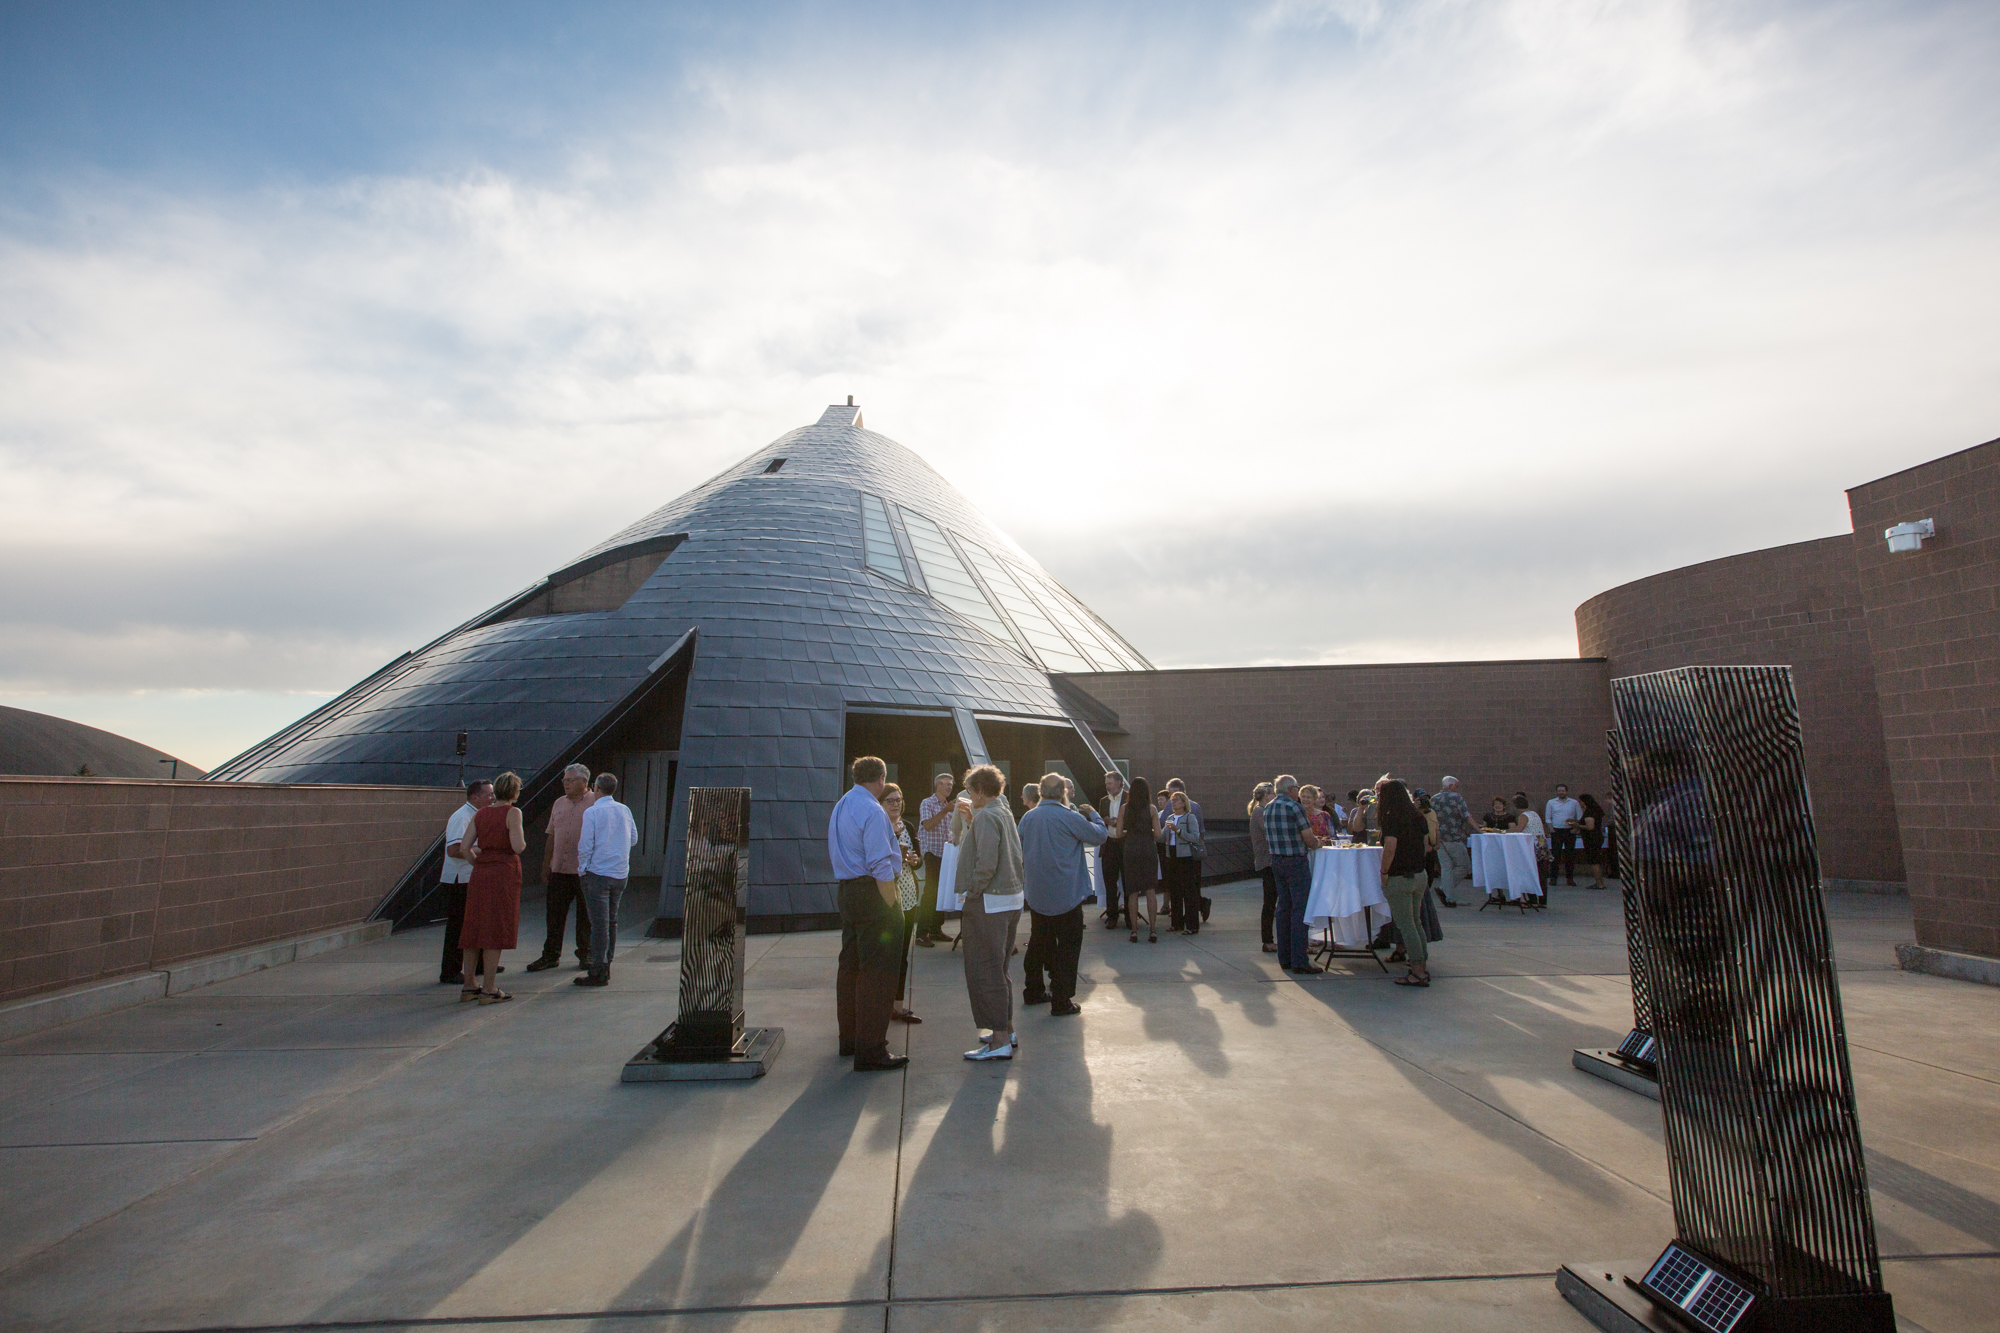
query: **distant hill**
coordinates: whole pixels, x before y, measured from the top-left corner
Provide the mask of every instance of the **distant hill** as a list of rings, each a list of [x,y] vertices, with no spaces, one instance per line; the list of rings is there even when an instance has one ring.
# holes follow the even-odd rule
[[[73,776],[86,766],[92,776],[132,778],[166,778],[174,772],[173,764],[159,762],[174,756],[113,733],[41,713],[0,706],[0,775]],[[205,777],[205,772],[182,760],[177,771],[181,779]]]

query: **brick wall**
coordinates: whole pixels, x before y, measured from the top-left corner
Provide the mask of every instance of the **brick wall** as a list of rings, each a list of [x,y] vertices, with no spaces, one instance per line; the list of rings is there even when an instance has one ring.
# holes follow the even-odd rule
[[[1905,873],[1852,535],[1840,535],[1707,562],[1619,586],[1584,602],[1576,611],[1580,653],[1605,658],[1612,678],[1690,665],[1789,665],[1799,700],[1807,772],[1825,876],[1838,879],[1901,882]]]
[[[437,834],[463,797],[454,789],[318,786],[0,777],[0,1000],[360,922]]]
[[[1540,661],[1247,668],[1080,674],[1065,678],[1118,713],[1125,734],[1102,737],[1112,757],[1131,759],[1133,772],[1158,784],[1178,775],[1214,818],[1240,818],[1253,785],[1283,771],[1344,793],[1388,771],[1433,791],[1446,772],[1459,777],[1468,799],[1480,810],[1492,796],[1526,788],[1540,808],[1558,781],[1602,797],[1607,786],[1603,755],[1609,703],[1604,663],[1589,660],[1557,659]]]
[[[1881,705],[1881,717],[1920,944],[2000,957],[2000,727],[2000,441],[1994,441],[1849,490],[1855,561]],[[1889,525],[1929,517],[1940,531],[1917,552],[1891,555],[1881,534]]]

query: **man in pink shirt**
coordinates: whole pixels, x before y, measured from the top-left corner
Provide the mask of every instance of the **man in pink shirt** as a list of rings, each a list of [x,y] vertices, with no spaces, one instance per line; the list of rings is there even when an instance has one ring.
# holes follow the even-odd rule
[[[588,968],[590,931],[579,871],[578,850],[584,812],[596,799],[589,787],[590,770],[582,764],[571,764],[563,773],[564,795],[554,802],[546,825],[544,871],[547,932],[541,956],[526,967],[530,973],[553,968],[560,962],[564,935],[571,906],[575,907],[575,951],[579,967]]]

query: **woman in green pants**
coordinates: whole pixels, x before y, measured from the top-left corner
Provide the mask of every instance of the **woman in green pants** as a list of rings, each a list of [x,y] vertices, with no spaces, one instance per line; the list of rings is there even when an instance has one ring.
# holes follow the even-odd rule
[[[1427,944],[1419,915],[1420,899],[1427,890],[1424,876],[1428,846],[1429,826],[1417,808],[1405,783],[1387,776],[1377,784],[1377,817],[1382,843],[1382,887],[1404,946],[1410,970],[1395,984],[1421,988],[1429,985]]]

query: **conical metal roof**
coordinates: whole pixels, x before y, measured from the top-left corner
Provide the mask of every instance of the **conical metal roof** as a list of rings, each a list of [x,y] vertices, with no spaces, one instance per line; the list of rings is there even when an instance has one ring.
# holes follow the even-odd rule
[[[753,789],[754,913],[825,912],[833,907],[824,843],[825,812],[844,789],[843,717],[854,708],[954,710],[963,731],[974,715],[1063,723],[1071,717],[1049,673],[1150,669],[1150,664],[907,447],[863,427],[859,408],[839,404],[590,550],[524,592],[388,666],[296,724],[215,770],[211,778],[244,781],[450,785],[461,773],[455,738],[468,733],[467,773],[513,770],[546,783],[677,670],[684,690],[676,786],[749,786]],[[670,883],[683,853],[667,850]],[[1087,727],[1078,729],[1095,754],[1104,757]]]

